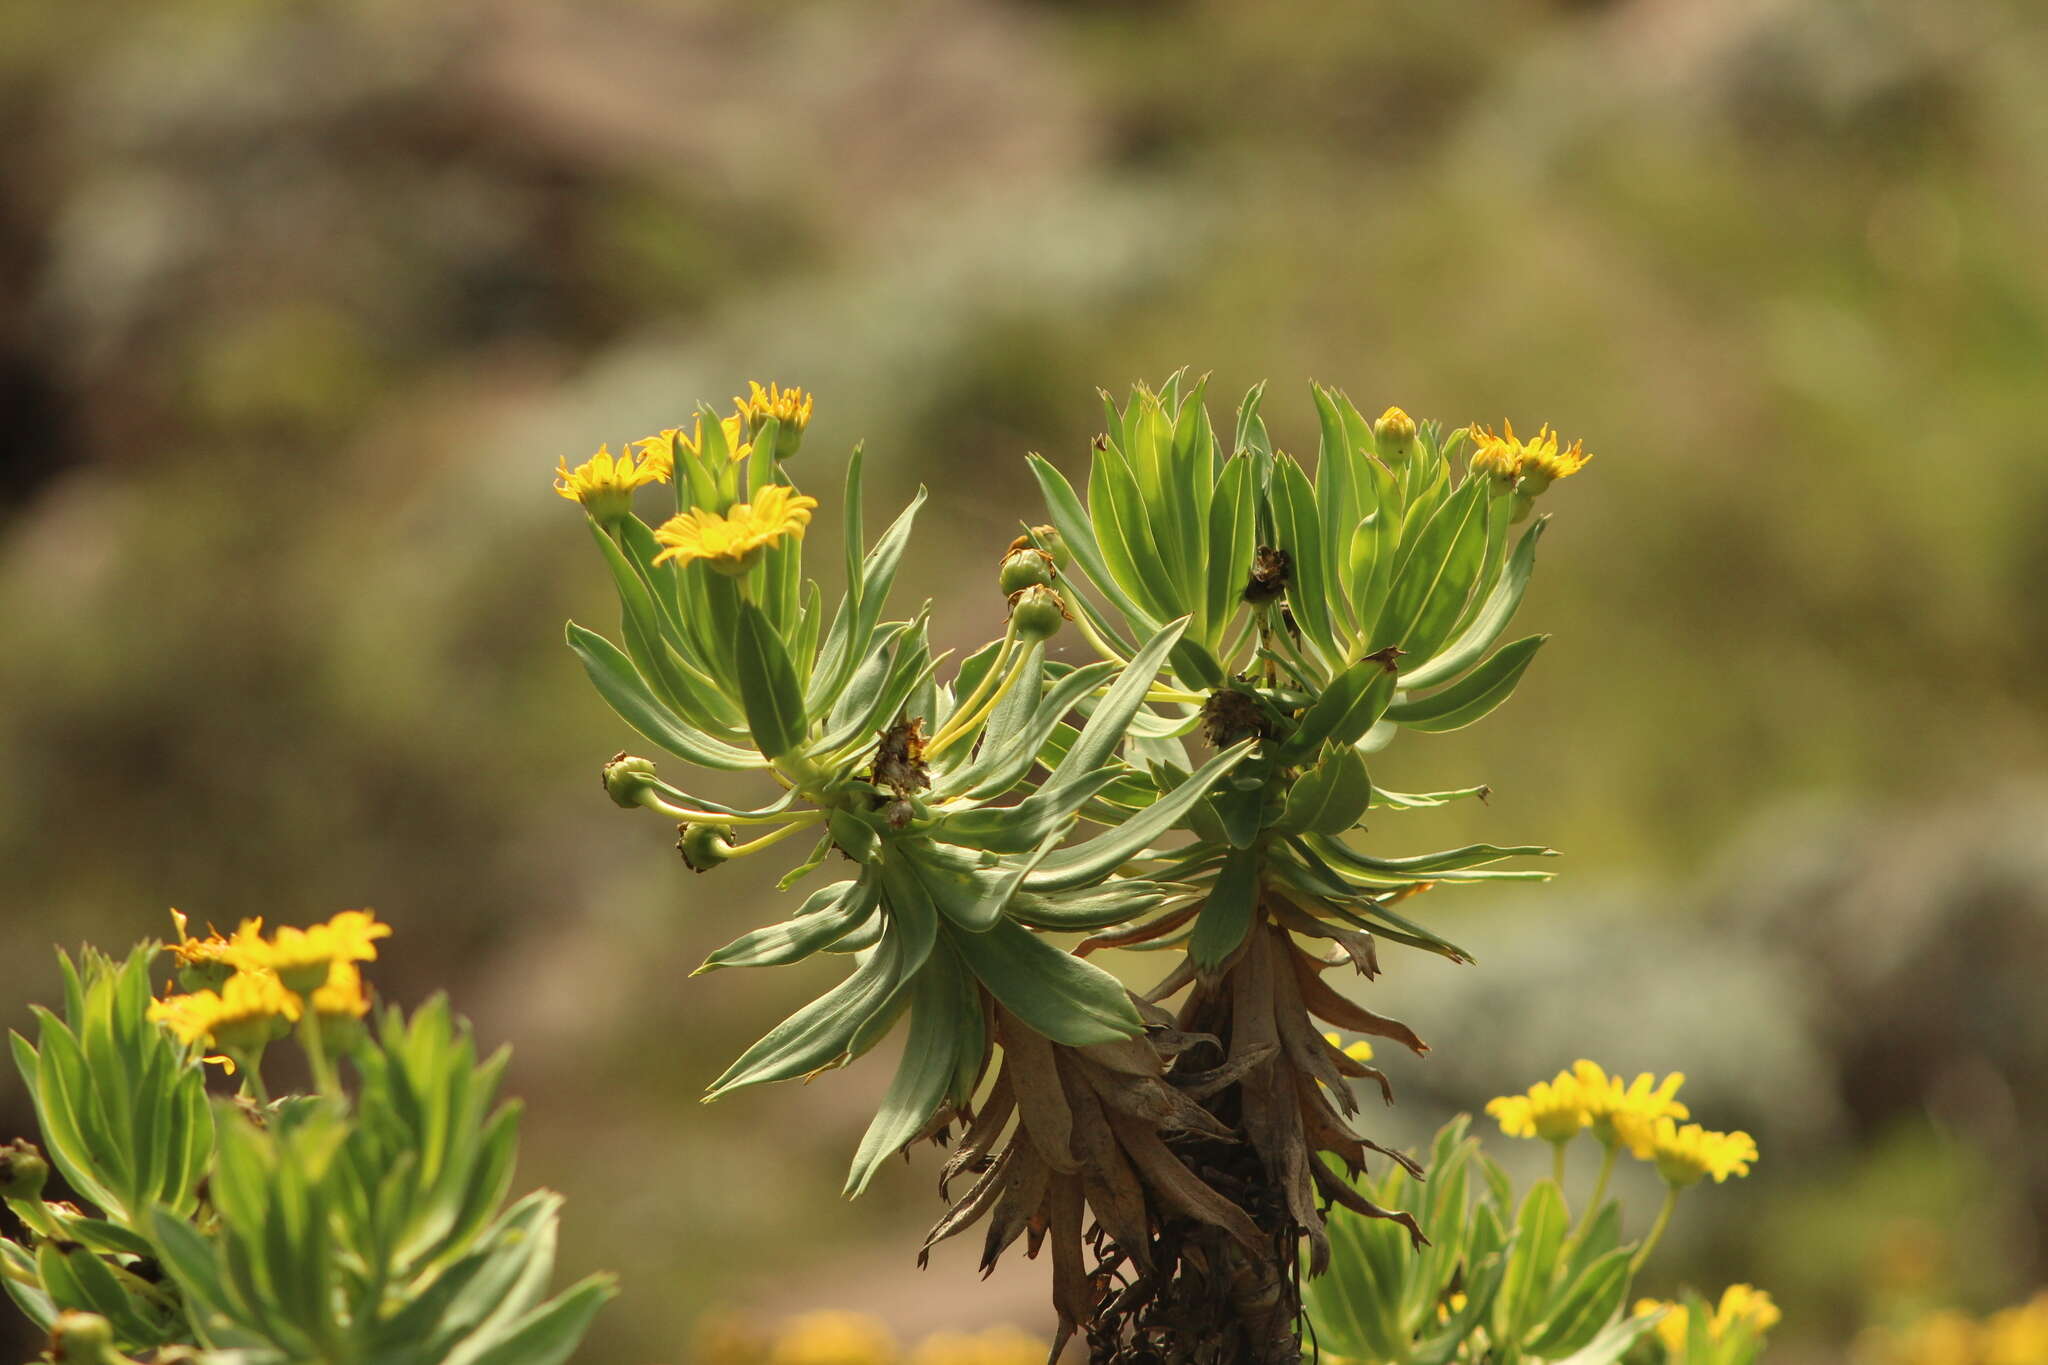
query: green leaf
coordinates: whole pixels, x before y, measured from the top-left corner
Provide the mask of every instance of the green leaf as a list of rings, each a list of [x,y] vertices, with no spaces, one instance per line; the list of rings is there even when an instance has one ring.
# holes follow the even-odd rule
[[[1307,771],[1290,787],[1281,819],[1273,826],[1277,831],[1293,833],[1305,832],[1333,836],[1353,828],[1364,815],[1371,800],[1372,787],[1364,760],[1350,744],[1327,749],[1321,761]]]
[[[1235,453],[1224,465],[1209,503],[1207,536],[1208,554],[1203,641],[1213,651],[1222,649],[1231,620],[1235,617],[1255,552],[1257,523],[1254,504],[1252,457]]]
[[[1434,657],[1461,618],[1484,566],[1490,505],[1480,490],[1469,494],[1463,489],[1443,504],[1403,571],[1382,618],[1384,643],[1399,645],[1418,665]],[[1437,521],[1447,521],[1447,538],[1438,545]],[[1484,480],[1471,480],[1467,487],[1482,485]]]
[[[1258,854],[1248,849],[1232,851],[1227,857],[1196,920],[1188,946],[1189,958],[1203,971],[1213,971],[1238,950],[1254,920],[1259,892]]]
[[[947,929],[948,940],[994,997],[1026,1024],[1055,1042],[1078,1047],[1133,1037],[1142,1031],[1143,1023],[1123,986],[1104,971],[1059,949],[1013,921],[1005,920],[987,933],[976,934]]]
[[[1386,719],[1422,732],[1439,733],[1460,729],[1484,717],[1509,697],[1537,651],[1550,636],[1537,634],[1506,645],[1463,679],[1427,697],[1395,703],[1386,709]]]
[[[1100,879],[1171,829],[1191,807],[1207,793],[1213,784],[1248,754],[1257,741],[1250,739],[1216,755],[1176,788],[1139,813],[1093,840],[1051,854],[1025,879],[1024,888],[1036,892],[1068,891]]]
[[[1519,606],[1533,570],[1536,546],[1549,520],[1548,516],[1539,517],[1522,536],[1508,562],[1504,575],[1458,637],[1435,657],[1405,673],[1401,687],[1411,690],[1426,688],[1452,679],[1479,659],[1504,632]]]
[[[1272,501],[1279,547],[1289,553],[1287,603],[1304,635],[1321,651],[1325,659],[1336,660],[1342,653],[1335,641],[1330,610],[1330,584],[1327,580],[1320,516],[1314,491],[1302,469],[1293,459],[1282,456],[1274,461]]]
[[[560,1365],[572,1355],[587,1332],[595,1313],[618,1292],[613,1278],[605,1273],[591,1276],[542,1307],[534,1310],[502,1333],[486,1351],[457,1350],[448,1356],[445,1365]]]
[[[1348,745],[1355,743],[1387,712],[1398,685],[1396,672],[1380,660],[1365,657],[1341,671],[1304,712],[1294,733],[1279,747],[1282,763],[1299,763],[1326,743]]]
[[[1052,522],[1092,585],[1140,631],[1156,630],[1155,619],[1135,602],[1111,574],[1088,511],[1064,476],[1040,455],[1032,454],[1026,458],[1039,486]]]
[[[1544,1179],[1531,1188],[1518,1213],[1507,1275],[1494,1311],[1494,1337],[1498,1341],[1519,1342],[1546,1300],[1557,1268],[1557,1253],[1566,1231],[1567,1213],[1556,1182]]]
[[[1620,1360],[1639,1339],[1655,1328],[1667,1310],[1660,1310],[1656,1313],[1621,1318],[1603,1330],[1585,1347],[1569,1356],[1557,1361],[1553,1365],[1611,1365]]]
[[[583,664],[594,686],[613,711],[643,736],[672,754],[704,767],[734,771],[765,767],[762,757],[705,736],[687,727],[664,703],[657,699],[626,656],[602,636],[570,621],[566,628],[567,642]]]
[[[741,1087],[797,1077],[834,1064],[845,1054],[857,1030],[884,1005],[903,977],[900,935],[885,927],[880,941],[845,980],[788,1017],[743,1053],[709,1088],[706,1099],[714,1099]]]
[[[1167,654],[1179,639],[1188,622],[1184,618],[1167,624],[1135,655],[1093,711],[1076,740],[1033,799],[1049,802],[1056,800],[1063,785],[1079,781],[1102,767],[1117,750]]]
[[[894,1077],[858,1147],[843,1193],[850,1199],[863,1193],[876,1169],[926,1128],[950,1091],[959,1062],[959,1041],[980,1026],[981,1006],[975,986],[953,950],[941,940],[917,976],[912,988],[906,1044]]]
[[[709,955],[697,973],[728,967],[749,967],[786,964],[800,960],[838,940],[873,914],[880,896],[873,877],[865,871],[860,879],[839,882],[813,893],[793,919],[751,931]]]
[[[1526,1349],[1532,1354],[1547,1358],[1564,1357],[1588,1346],[1615,1314],[1626,1296],[1631,1276],[1629,1263],[1632,1253],[1629,1249],[1615,1249],[1593,1262],[1562,1295],[1559,1303],[1542,1329],[1528,1342]]]
[[[770,760],[782,757],[799,747],[806,736],[807,724],[801,690],[784,645],[771,622],[755,604],[741,602],[735,650],[736,671],[749,728],[761,753]]]

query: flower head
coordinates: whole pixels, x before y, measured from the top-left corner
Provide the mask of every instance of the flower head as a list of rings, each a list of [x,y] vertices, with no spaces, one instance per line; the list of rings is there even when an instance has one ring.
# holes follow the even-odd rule
[[[1553,482],[1577,472],[1593,457],[1584,451],[1582,441],[1576,441],[1569,447],[1560,451],[1557,434],[1545,423],[1535,438],[1525,441],[1516,439],[1511,422],[1503,422],[1504,436],[1474,424],[1470,430],[1475,447],[1470,466],[1475,473],[1496,478],[1505,485],[1521,478],[1516,490],[1534,497]]]
[[[227,979],[220,992],[205,990],[152,1002],[147,1018],[163,1024],[184,1043],[213,1046],[227,1052],[251,1052],[267,1044],[280,1024],[297,1020],[303,1010],[298,996],[287,990],[277,976],[267,971],[243,971]]]
[[[368,910],[352,910],[339,913],[327,923],[304,929],[283,925],[270,940],[263,937],[261,918],[243,922],[229,945],[228,959],[243,972],[274,972],[287,989],[303,994],[329,984],[333,964],[376,960],[375,940],[389,936],[392,931]]]
[[[1680,1128],[1669,1115],[1652,1119],[1633,1113],[1621,1113],[1614,1120],[1618,1132],[1636,1158],[1654,1162],[1665,1181],[1676,1188],[1686,1188],[1711,1175],[1718,1184],[1731,1176],[1746,1176],[1759,1153],[1753,1138],[1745,1132],[1714,1132],[1692,1123]]]
[[[864,1314],[838,1311],[816,1311],[795,1318],[779,1336],[766,1356],[770,1365],[885,1365],[897,1356],[894,1338],[882,1321]]]
[[[1739,1327],[1747,1329],[1752,1338],[1759,1337],[1779,1322],[1783,1315],[1767,1292],[1746,1284],[1734,1284],[1725,1289],[1719,1304],[1707,1320],[1707,1334],[1710,1341],[1718,1344]],[[1684,1361],[1690,1333],[1690,1312],[1684,1304],[1645,1298],[1634,1304],[1633,1315],[1641,1318],[1662,1309],[1666,1313],[1654,1329],[1673,1361]]]
[[[360,971],[352,961],[334,960],[330,965],[327,981],[306,997],[306,1001],[322,1018],[360,1019],[369,1012],[370,1004]]]
[[[751,502],[738,504],[723,515],[703,509],[693,509],[673,517],[653,532],[662,547],[654,562],[703,560],[716,570],[729,574],[742,574],[757,560],[759,551],[789,535],[801,539],[817,500],[778,483],[757,490]]]
[[[766,389],[750,380],[748,396],[734,398],[737,413],[750,438],[758,435],[766,421],[772,418],[779,423],[774,453],[775,460],[785,460],[796,454],[813,411],[813,397],[797,387],[785,389],[772,382]]]
[[[174,907],[170,912],[178,937],[177,941],[166,944],[163,951],[170,953],[177,964],[179,981],[187,990],[218,989],[235,970],[228,958],[229,942],[210,926],[206,938],[193,938],[188,931],[188,917]]]
[[[668,481],[673,468],[667,440],[653,436],[637,443],[638,453],[623,451],[615,458],[605,446],[583,463],[571,469],[564,458],[558,462],[558,472],[554,487],[561,497],[579,502],[600,523],[615,522],[630,514],[632,493],[645,484]]]
[[[1585,1111],[1597,1139],[1611,1148],[1622,1140],[1618,1124],[1624,1114],[1649,1123],[1666,1115],[1675,1119],[1690,1118],[1688,1107],[1673,1098],[1685,1079],[1682,1073],[1669,1073],[1661,1084],[1655,1084],[1653,1073],[1641,1073],[1625,1088],[1619,1076],[1608,1076],[1598,1064],[1581,1058],[1574,1064],[1573,1073],[1578,1082]]]
[[[1498,1120],[1504,1133],[1512,1137],[1539,1137],[1551,1142],[1564,1142],[1573,1137],[1588,1122],[1578,1080],[1571,1072],[1560,1071],[1550,1082],[1536,1082],[1525,1094],[1495,1098],[1486,1105],[1486,1112]]]

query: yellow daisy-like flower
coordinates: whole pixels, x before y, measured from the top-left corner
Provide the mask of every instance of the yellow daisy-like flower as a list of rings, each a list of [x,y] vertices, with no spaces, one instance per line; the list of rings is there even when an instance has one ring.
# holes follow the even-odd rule
[[[1041,1365],[1046,1355],[1046,1346],[1041,1338],[1014,1327],[997,1327],[974,1333],[937,1333],[925,1338],[909,1355],[907,1365]]]
[[[773,484],[757,490],[751,502],[736,505],[724,515],[697,508],[673,517],[653,532],[662,547],[653,562],[702,560],[717,571],[732,575],[744,573],[758,558],[761,550],[789,535],[801,539],[818,499],[797,493],[787,485]]]
[[[1648,1123],[1665,1116],[1677,1119],[1690,1118],[1688,1107],[1673,1097],[1684,1081],[1683,1073],[1669,1073],[1661,1084],[1656,1084],[1652,1073],[1641,1073],[1625,1088],[1619,1076],[1608,1076],[1599,1065],[1583,1058],[1574,1063],[1573,1073],[1579,1085],[1586,1114],[1597,1138],[1611,1148],[1622,1140],[1617,1121],[1626,1114]]]
[[[267,971],[275,973],[287,989],[303,994],[328,985],[333,964],[376,960],[375,940],[390,936],[391,927],[376,920],[373,911],[351,910],[339,913],[328,922],[305,929],[281,926],[270,940],[263,937],[261,918],[243,922],[229,945],[229,960],[244,972]]]
[[[750,437],[758,435],[764,423],[771,417],[779,422],[774,458],[780,462],[796,454],[812,414],[813,397],[796,387],[785,389],[772,382],[765,390],[758,382],[749,381],[749,393],[745,398],[735,397],[734,402],[738,415]]]
[[[618,521],[630,514],[632,493],[646,484],[668,481],[674,469],[667,442],[657,437],[638,442],[638,455],[624,450],[615,458],[605,445],[585,462],[571,469],[564,458],[559,461],[555,489],[561,497],[579,502],[600,524]]]
[[[1714,1132],[1692,1123],[1680,1128],[1669,1115],[1652,1120],[1628,1112],[1615,1117],[1615,1126],[1636,1159],[1654,1161],[1662,1178],[1675,1188],[1686,1188],[1711,1175],[1718,1184],[1731,1176],[1746,1176],[1759,1155],[1754,1139],[1745,1132]]]
[[[164,950],[173,954],[180,968],[232,968],[227,959],[228,941],[209,926],[208,936],[202,939],[192,937],[188,931],[189,918],[178,909],[172,908],[169,912],[179,937],[177,942],[167,944]]]
[[[1337,1048],[1354,1061],[1365,1062],[1373,1059],[1374,1051],[1370,1042],[1364,1039],[1357,1040],[1347,1045],[1342,1043],[1340,1035],[1334,1032],[1325,1032],[1323,1037],[1333,1048]]]
[[[1545,423],[1535,438],[1525,441],[1516,439],[1511,422],[1503,422],[1504,436],[1475,424],[1469,429],[1475,445],[1470,467],[1476,473],[1496,478],[1505,483],[1521,478],[1516,490],[1534,497],[1555,481],[1580,471],[1593,457],[1584,451],[1582,440],[1560,451],[1558,435]]]
[[[307,1001],[316,1013],[326,1018],[360,1019],[369,1013],[370,1003],[360,971],[351,961],[335,960],[330,965],[327,981],[308,996]]]
[[[220,992],[205,990],[152,1002],[147,1018],[164,1025],[184,1043],[214,1046],[228,1052],[248,1052],[263,1047],[274,1034],[276,1021],[294,1022],[302,1012],[301,1001],[270,972],[243,970],[228,979]]]
[[[1494,1098],[1486,1105],[1486,1112],[1498,1120],[1504,1134],[1511,1137],[1539,1137],[1550,1142],[1564,1142],[1573,1137],[1588,1122],[1579,1083],[1572,1073],[1560,1071],[1550,1082],[1536,1082],[1526,1094]]]

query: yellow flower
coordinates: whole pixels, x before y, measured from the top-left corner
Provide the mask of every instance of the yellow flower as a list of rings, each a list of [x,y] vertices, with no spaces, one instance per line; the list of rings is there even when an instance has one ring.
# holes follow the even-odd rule
[[[370,1004],[360,971],[352,962],[337,959],[331,962],[326,983],[315,989],[307,999],[313,1010],[324,1018],[360,1019],[369,1012]]]
[[[178,942],[167,944],[165,950],[173,954],[181,968],[214,968],[227,967],[228,941],[209,926],[208,936],[203,939],[192,938],[188,931],[188,917],[178,909],[172,907],[170,914],[179,937]]]
[[[1577,472],[1592,458],[1579,440],[1560,452],[1557,434],[1545,423],[1534,438],[1526,442],[1516,439],[1510,422],[1504,422],[1504,436],[1475,424],[1469,429],[1476,448],[1471,460],[1472,471],[1508,483],[1519,477],[1526,481],[1516,488],[1533,498],[1555,481]]]
[[[837,1311],[820,1311],[799,1316],[781,1333],[766,1356],[766,1365],[891,1365],[897,1356],[893,1335],[880,1320],[863,1314]]]
[[[1711,1174],[1718,1184],[1732,1175],[1745,1177],[1759,1154],[1753,1138],[1745,1132],[1714,1132],[1692,1123],[1680,1128],[1670,1116],[1648,1119],[1634,1113],[1617,1114],[1614,1124],[1636,1159],[1656,1162],[1659,1173],[1669,1185],[1679,1188],[1689,1187]]]
[[[765,391],[757,382],[749,381],[749,394],[744,398],[734,397],[735,408],[750,437],[757,436],[767,419],[774,418],[779,424],[774,457],[779,462],[796,454],[812,414],[813,398],[798,387],[784,389],[772,382]]]
[[[1486,1112],[1497,1118],[1504,1134],[1511,1137],[1539,1137],[1551,1142],[1565,1142],[1573,1137],[1588,1122],[1578,1081],[1570,1072],[1559,1071],[1552,1081],[1535,1083],[1526,1094],[1495,1098],[1486,1105]]]
[[[1673,1301],[1645,1298],[1637,1301],[1633,1308],[1633,1317],[1645,1317],[1664,1309],[1665,1314],[1653,1329],[1667,1351],[1675,1358],[1682,1359],[1688,1338],[1689,1315],[1685,1305]]]
[[[302,1012],[301,1002],[270,972],[242,970],[227,980],[219,993],[205,990],[152,1002],[147,1018],[163,1024],[184,1043],[212,1045],[228,1052],[247,1053],[261,1048],[273,1037],[276,1021],[294,1022]]]
[[[740,415],[723,418],[719,425],[729,462],[744,461],[751,453],[751,444],[744,439],[744,423]],[[700,411],[695,417],[691,434],[685,436],[679,429],[662,433],[664,438],[675,437],[682,449],[695,459],[703,459],[705,439],[704,414]]]
[[[1609,1077],[1598,1064],[1582,1058],[1574,1064],[1573,1073],[1579,1085],[1585,1110],[1596,1137],[1610,1148],[1622,1140],[1618,1126],[1624,1114],[1649,1123],[1665,1115],[1676,1119],[1690,1118],[1688,1107],[1673,1098],[1685,1079],[1682,1073],[1669,1073],[1661,1084],[1654,1084],[1653,1073],[1641,1073],[1625,1089],[1619,1076]]]
[[[1987,1320],[1983,1329],[1983,1365],[2035,1365],[2048,1360],[2048,1291],[2035,1296],[2029,1303],[2000,1311]]]
[[[724,515],[697,508],[675,516],[654,531],[655,539],[664,547],[655,557],[656,564],[671,559],[684,562],[701,559],[723,574],[742,574],[756,561],[760,550],[790,534],[801,540],[817,500],[778,483],[757,490],[751,503],[738,504]]]
[[[1725,1289],[1710,1326],[1711,1335],[1718,1341],[1737,1325],[1747,1326],[1754,1335],[1760,1336],[1776,1325],[1782,1318],[1782,1312],[1775,1304],[1768,1292],[1759,1290],[1748,1284],[1732,1284]]]
[[[571,470],[564,458],[558,461],[558,472],[554,487],[561,497],[579,502],[601,524],[617,521],[630,514],[632,494],[636,489],[649,483],[666,482],[672,475],[672,461],[666,442],[656,437],[641,441],[638,459],[627,450],[614,458],[605,445],[588,460]]]
[[[973,1334],[959,1333],[938,1333],[925,1338],[909,1356],[907,1365],[1042,1365],[1048,1348],[1043,1339],[1013,1327],[997,1327]]]
[[[332,964],[376,960],[375,940],[389,936],[392,928],[377,921],[372,911],[352,910],[339,913],[327,923],[306,929],[281,926],[272,939],[263,939],[261,918],[243,922],[230,944],[228,957],[241,971],[273,971],[288,989],[302,994],[330,984]]]
[[[1332,1047],[1338,1048],[1348,1057],[1356,1061],[1363,1062],[1372,1060],[1374,1053],[1371,1043],[1363,1038],[1346,1045],[1342,1044],[1340,1036],[1334,1032],[1325,1032],[1323,1036]]]

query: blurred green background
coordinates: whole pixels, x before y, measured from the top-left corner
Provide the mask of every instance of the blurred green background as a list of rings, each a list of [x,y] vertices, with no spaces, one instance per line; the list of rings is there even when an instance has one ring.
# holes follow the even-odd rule
[[[920,1275],[911,1251],[938,1208],[928,1154],[847,1206],[836,1189],[886,1064],[699,1107],[702,1085],[816,983],[800,971],[684,980],[705,952],[767,915],[772,868],[687,873],[664,826],[603,799],[598,764],[631,741],[559,643],[564,617],[611,624],[606,584],[575,513],[548,490],[554,460],[648,433],[758,377],[814,389],[819,411],[795,474],[829,497],[852,442],[867,441],[872,525],[923,481],[934,491],[898,597],[931,594],[943,644],[975,644],[1001,629],[994,556],[1035,507],[1024,451],[1076,467],[1101,416],[1094,392],[1193,365],[1225,402],[1262,377],[1277,440],[1313,452],[1308,377],[1451,424],[1549,421],[1599,458],[1545,502],[1558,517],[1522,621],[1557,637],[1510,706],[1467,733],[1398,744],[1375,773],[1411,791],[1491,781],[1490,806],[1386,818],[1371,837],[1401,853],[1483,837],[1552,842],[1569,855],[1552,886],[1437,893],[1428,908],[1480,965],[1399,958],[1372,991],[1436,1045],[1426,1063],[1394,1058],[1390,1141],[1589,1055],[1615,1069],[1683,1069],[1697,1117],[1759,1136],[1756,1175],[1688,1200],[1649,1294],[1751,1279],[1787,1308],[1773,1359],[1840,1361],[1859,1328],[1939,1305],[1994,1309],[2047,1279],[2048,1123],[2048,437],[2048,18],[2032,0],[1436,0],[1432,3],[794,3],[4,0],[0,54],[0,1023],[58,989],[48,945],[166,933],[168,905],[221,924],[371,905],[398,928],[376,981],[403,1002],[445,986],[489,1041],[511,1041],[530,1114],[522,1177],[569,1193],[567,1264],[624,1273],[589,1358],[675,1363],[707,1310],[771,1320],[810,1307],[870,1309],[907,1334],[997,1320],[1042,1326],[1043,1266],[1014,1260],[983,1287],[957,1244]],[[0,1079],[0,1136],[30,1126],[12,1074]]]

